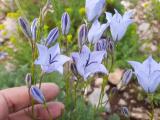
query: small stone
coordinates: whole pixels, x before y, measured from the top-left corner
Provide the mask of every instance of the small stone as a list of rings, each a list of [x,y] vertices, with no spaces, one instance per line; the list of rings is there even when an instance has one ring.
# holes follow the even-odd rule
[[[124,99],[120,99],[118,103],[118,105],[125,106],[127,105],[126,101]]]
[[[129,99],[129,94],[126,92],[123,93],[124,98]]]
[[[88,100],[93,106],[97,106],[98,104],[101,91],[101,88],[94,88],[94,91],[88,96]],[[107,104],[103,104],[102,106],[104,106],[106,111],[106,112],[110,112],[111,111],[110,104],[110,103],[106,101],[108,101],[108,97],[107,94],[105,94],[102,101],[103,103],[107,102]]]
[[[138,107],[136,108],[132,108],[131,113],[130,115],[132,115],[130,116],[136,119],[145,120],[149,120],[149,115],[148,117],[147,112],[147,111],[143,109],[145,108]]]
[[[155,26],[153,26],[152,29],[154,33],[158,33],[159,31],[159,29]]]
[[[95,82],[95,86],[98,87],[100,87],[101,86],[103,82],[103,78],[96,78]]]
[[[142,32],[147,32],[150,27],[150,24],[145,22],[143,23],[139,26],[139,31]]]
[[[122,69],[117,68],[114,72],[109,74],[109,80],[112,84],[117,85],[120,81],[122,77],[124,70]]]
[[[130,103],[135,104],[137,102],[134,100],[130,100]]]

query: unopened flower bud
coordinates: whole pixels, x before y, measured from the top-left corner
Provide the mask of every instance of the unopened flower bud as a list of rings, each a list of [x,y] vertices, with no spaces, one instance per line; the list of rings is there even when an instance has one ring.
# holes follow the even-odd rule
[[[122,83],[125,85],[127,85],[131,79],[131,78],[133,74],[133,73],[132,69],[129,69],[128,71],[127,69],[123,75],[122,79]]]
[[[53,28],[48,35],[47,39],[46,40],[46,44],[47,46],[53,43],[54,42],[55,42],[59,35],[59,31],[57,26],[56,28]]]
[[[30,73],[27,73],[25,79],[26,84],[28,88],[30,88],[32,84],[32,77]]]
[[[45,103],[45,99],[43,94],[41,90],[37,87],[36,86],[32,86],[30,90],[30,93],[33,98],[33,99],[42,104]]]
[[[64,13],[63,14],[61,19],[61,23],[62,33],[63,35],[67,35],[69,33],[70,27],[70,17],[68,13],[66,12]]]
[[[88,32],[88,28],[87,28],[86,24],[82,24],[79,29],[78,32],[78,42],[79,48],[83,48],[82,47],[85,43],[87,39]]]
[[[32,35],[29,22],[24,18],[22,17],[21,16],[18,20],[20,26],[24,34],[27,38],[32,38]]]
[[[121,113],[126,117],[128,118],[130,115],[129,116],[129,111],[127,107],[122,107],[121,109]]]
[[[38,18],[35,18],[32,23],[31,26],[32,39],[35,40],[36,40],[36,34],[37,28]]]

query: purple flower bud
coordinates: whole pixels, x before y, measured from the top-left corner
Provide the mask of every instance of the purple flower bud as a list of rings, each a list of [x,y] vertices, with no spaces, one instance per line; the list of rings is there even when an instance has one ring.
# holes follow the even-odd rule
[[[47,39],[46,40],[46,44],[47,46],[53,43],[54,42],[55,42],[59,35],[59,31],[57,26],[56,28],[53,28],[48,35]]]
[[[71,63],[71,69],[72,73],[76,76],[78,76],[78,71],[76,66],[75,63]]]
[[[26,84],[28,88],[30,88],[32,83],[32,78],[31,73],[27,73],[25,79]]]
[[[111,38],[107,38],[107,51],[112,53],[114,50],[114,42]]]
[[[85,43],[87,39],[88,32],[88,28],[87,28],[86,24],[82,24],[79,29],[78,32],[78,42],[79,48],[83,48],[82,47]]]
[[[38,87],[34,86],[32,86],[30,90],[30,93],[33,98],[33,99],[42,104],[46,101],[45,100],[44,96],[42,92]]]
[[[68,13],[66,12],[64,13],[63,14],[61,19],[61,23],[62,33],[63,35],[67,35],[69,31],[70,27],[70,17]]]
[[[32,23],[31,26],[32,39],[35,40],[36,40],[36,34],[37,26],[38,18],[35,18]]]
[[[107,40],[105,39],[101,39],[95,44],[94,49],[96,51],[106,51],[107,49]]]
[[[124,116],[128,118],[130,115],[129,116],[129,111],[127,107],[121,107],[121,112]]]
[[[127,69],[123,75],[122,79],[122,83],[125,85],[127,85],[131,79],[131,78],[133,74],[132,69],[129,69],[128,71]]]
[[[32,36],[31,29],[30,31],[30,26],[28,21],[22,17],[21,16],[18,20],[20,26],[24,34],[27,38],[31,38]]]

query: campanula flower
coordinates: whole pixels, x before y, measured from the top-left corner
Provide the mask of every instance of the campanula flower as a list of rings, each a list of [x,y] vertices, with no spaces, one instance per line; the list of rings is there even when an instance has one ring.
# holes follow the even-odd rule
[[[54,71],[57,71],[61,73],[62,75],[63,73],[63,64],[66,62],[70,60],[70,58],[64,55],[61,55],[60,52],[59,44],[58,43],[52,47],[48,48],[45,45],[37,44],[38,49],[39,53],[39,56],[37,60],[35,60],[35,64],[40,65],[41,65],[41,67],[42,71],[46,73],[50,73]]]
[[[129,69],[125,71],[122,78],[122,83],[125,85],[127,85],[131,79],[132,75],[133,74],[132,69]]]
[[[64,13],[63,14],[61,19],[61,23],[62,33],[63,35],[67,35],[69,33],[70,27],[70,17],[68,13],[66,12]]]
[[[114,41],[118,41],[121,40],[125,33],[127,29],[127,28],[133,21],[131,18],[133,14],[131,11],[125,12],[123,16],[120,15],[116,9],[115,11],[115,13],[112,17],[112,13],[108,12],[106,12],[106,18],[110,24],[110,29],[112,37]]]
[[[34,86],[33,85],[30,89],[30,94],[33,98],[33,99],[42,104],[45,103],[45,98],[42,92],[38,87]]]
[[[78,32],[78,42],[79,48],[83,48],[82,47],[85,43],[87,39],[88,29],[86,25],[87,24],[82,24],[79,29]]]
[[[98,18],[101,14],[103,11],[103,9],[105,5],[105,0],[86,0],[85,6],[86,10],[86,13],[88,21],[93,21],[93,20]]]
[[[95,20],[92,25],[89,31],[88,36],[88,41],[93,44],[95,44],[101,37],[103,33],[109,25],[108,23],[102,24],[102,26],[98,20]]]
[[[32,39],[35,40],[36,40],[36,32],[37,28],[38,18],[35,18],[32,22],[31,27]]]
[[[105,51],[96,51],[90,52],[89,48],[85,45],[82,47],[82,49],[80,53],[72,53],[72,57],[76,65],[77,70],[78,72],[84,79],[85,80],[92,74],[99,73],[99,72],[101,73],[108,74],[108,72],[104,65],[102,64],[101,64],[103,57],[104,59]]]
[[[22,31],[27,38],[32,38],[32,35],[29,22],[24,18],[22,17],[21,16],[18,20],[20,26],[22,30]]]
[[[46,46],[48,46],[52,44],[54,42],[55,42],[59,35],[59,31],[57,26],[56,28],[53,28],[48,35],[46,39]]]
[[[139,83],[144,90],[148,93],[148,92],[152,93],[155,92],[156,89],[160,83],[160,64],[155,61],[152,57],[153,56],[150,56],[142,63],[134,61],[129,61],[129,64],[134,68],[135,74],[137,78]]]

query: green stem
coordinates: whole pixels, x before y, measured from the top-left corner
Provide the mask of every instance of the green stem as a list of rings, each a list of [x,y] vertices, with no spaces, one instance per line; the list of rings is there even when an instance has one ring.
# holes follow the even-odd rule
[[[32,68],[31,66],[32,71],[31,69],[32,73],[31,71],[32,77],[32,84],[36,85],[34,84],[36,84],[35,77],[35,67],[34,63],[35,59],[35,46],[33,42],[32,44]]]
[[[74,86],[74,92],[75,96],[74,94],[75,98],[74,100],[75,100],[74,104],[75,102],[75,107],[76,109],[77,99],[77,91],[78,81],[77,81]]]
[[[39,86],[39,90],[41,88],[41,84],[44,76],[45,74],[43,71],[40,76]]]
[[[15,3],[18,9],[20,10],[21,14],[22,15],[26,18],[25,14],[20,4],[19,0],[15,0]]]
[[[44,103],[44,109],[46,109],[49,115],[49,120],[52,120],[52,116],[50,112],[46,103],[45,101]]]
[[[153,98],[151,101],[151,107],[152,111],[151,112],[151,116],[150,120],[154,120],[154,107]],[[153,96],[153,95],[152,94],[152,96]]]
[[[108,79],[108,75],[105,77],[104,77],[103,81],[100,95],[99,100],[97,107],[98,110],[100,108],[98,107],[102,107],[101,106],[105,92],[104,92],[106,84],[107,84]]]
[[[70,81],[69,80],[70,74],[67,74],[67,72],[64,79],[66,83],[65,82],[66,87],[65,85],[66,89],[65,87],[66,95],[66,103],[69,103],[69,98],[70,94],[69,96],[70,90]]]
[[[97,110],[99,108],[102,103],[105,92],[104,92],[106,84],[107,84],[108,79],[108,75],[105,77],[104,77],[101,90],[99,101],[97,106]],[[110,73],[113,67],[114,59],[114,54],[112,52],[111,57],[111,65],[109,70],[109,74]]]
[[[112,53],[111,56],[111,65],[109,70],[109,74],[110,73],[113,67],[114,59],[114,53]]]

